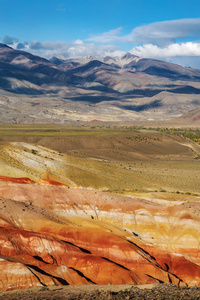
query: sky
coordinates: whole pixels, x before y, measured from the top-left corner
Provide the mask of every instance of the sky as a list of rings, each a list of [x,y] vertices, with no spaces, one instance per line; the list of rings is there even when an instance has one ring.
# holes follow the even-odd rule
[[[0,0],[0,42],[19,50],[23,50],[49,59],[54,56],[62,56],[66,58],[72,58],[90,56],[122,55],[127,51],[140,57],[157,59],[179,64],[187,67],[200,68],[200,0],[82,0]]]

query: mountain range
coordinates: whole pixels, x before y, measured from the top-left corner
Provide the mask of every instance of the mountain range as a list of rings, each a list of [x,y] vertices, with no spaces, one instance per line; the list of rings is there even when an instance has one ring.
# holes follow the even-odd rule
[[[130,53],[116,57],[89,57],[77,59],[67,59],[63,57],[54,57],[49,60],[36,56],[24,51],[15,50],[4,44],[0,44],[0,111],[1,122],[22,123],[65,123],[73,121],[89,121],[93,120],[108,121],[166,120],[183,117],[186,121],[189,111],[190,121],[199,121],[200,91],[200,70],[189,68],[153,59],[140,58]]]

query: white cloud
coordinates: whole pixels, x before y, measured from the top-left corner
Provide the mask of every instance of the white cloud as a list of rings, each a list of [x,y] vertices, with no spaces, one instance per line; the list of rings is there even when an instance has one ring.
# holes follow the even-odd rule
[[[122,38],[120,35],[122,30],[122,27],[119,27],[119,28],[112,30],[103,33],[92,37],[87,39],[86,41],[98,43],[105,43],[120,42]]]
[[[32,41],[28,46],[27,44],[24,50],[36,55],[44,57],[48,59],[54,56],[60,55],[65,57],[68,58],[72,58],[88,56],[99,56],[114,55],[118,55],[122,52],[119,51],[119,47],[114,45],[96,45],[92,43],[85,43],[81,40],[77,40],[73,43],[66,43],[61,41],[53,42],[42,42]]]
[[[151,44],[147,44],[142,46],[137,46],[131,49],[129,52],[137,56],[144,58],[149,58],[158,59],[182,65],[187,67],[200,68],[200,43],[194,42],[187,42],[185,43],[179,43],[181,44],[175,43],[171,44],[165,47],[160,47],[156,45]]]
[[[150,57],[154,58],[163,57],[167,57],[188,56],[200,56],[200,43],[194,42],[187,42],[185,43],[174,43],[169,45],[165,47],[160,47],[156,45],[151,44],[147,44],[142,46],[137,46],[131,49],[130,52],[140,57]]]
[[[82,40],[78,39],[73,43],[79,45],[83,45],[84,43]]]
[[[149,43],[157,45],[165,45],[173,43],[179,39],[196,38],[200,38],[200,18],[196,19],[184,19],[168,21],[158,22],[153,23],[146,25],[141,26],[134,29],[132,31],[129,35],[126,36],[126,39],[135,44],[145,44]]]
[[[68,58],[72,58],[88,56],[104,56],[108,55],[113,56],[122,55],[125,51],[121,51],[124,44],[130,43],[131,50],[126,48],[130,52],[140,57],[153,58],[181,64],[185,66],[190,66],[200,68],[200,42],[196,42],[200,40],[200,18],[195,19],[185,19],[159,22],[143,25],[135,28],[128,34],[124,35],[122,32],[122,27],[91,37],[85,41],[78,39],[72,43],[68,43],[61,41],[47,41],[43,42],[37,41],[32,41],[28,43],[20,42],[15,38],[6,36],[4,39],[11,47],[18,49],[22,49],[31,53],[48,59],[58,55]],[[121,43],[121,47],[115,45]],[[186,42],[188,38],[191,42]]]
[[[86,40],[91,42],[110,43],[112,42],[131,43],[136,45],[141,44],[149,44],[149,43],[157,45],[165,45],[173,43],[178,39],[195,38],[200,38],[200,17],[195,19],[185,19],[166,21],[152,23],[145,25],[140,26],[133,29],[130,34],[125,35],[121,35],[122,27],[117,28],[117,29],[102,33],[102,34],[94,36]]]

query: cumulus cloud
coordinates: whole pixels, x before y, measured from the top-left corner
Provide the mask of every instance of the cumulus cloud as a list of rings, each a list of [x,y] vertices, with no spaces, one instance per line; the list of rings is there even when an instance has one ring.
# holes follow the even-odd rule
[[[72,58],[90,56],[104,56],[111,55],[116,56],[122,53],[119,49],[119,47],[115,45],[96,45],[93,43],[84,43],[82,40],[78,39],[72,43],[68,43],[61,41],[47,41],[43,42],[37,41],[32,41],[28,43],[26,42],[20,42],[16,39],[7,39],[7,44],[15,49],[19,50],[23,50],[38,56],[44,57],[48,59],[52,58],[54,56],[63,56],[67,58]]]
[[[187,42],[185,43],[174,43],[169,45],[165,47],[160,47],[156,45],[150,44],[145,44],[147,45],[133,47],[130,51],[130,53],[143,58],[151,58],[163,60],[174,63],[180,64],[184,66],[189,66],[195,68],[200,68],[200,43],[196,42]]]
[[[200,38],[200,18],[195,19],[182,19],[178,20],[166,21],[152,23],[145,25],[140,26],[133,29],[130,34],[125,35],[121,35],[122,27],[121,27],[92,37],[86,40],[92,42],[105,43],[117,42],[124,43],[131,43],[136,45],[141,44],[153,44],[162,46],[173,43],[179,39],[194,38]]]
[[[84,43],[82,40],[78,39],[74,42],[74,44],[83,45]]]
[[[200,43],[194,42],[187,42],[185,43],[174,43],[169,45],[165,47],[160,47],[156,45],[151,44],[147,44],[142,46],[136,46],[129,51],[135,55],[142,57],[154,57],[152,58],[161,57],[167,57],[188,56],[200,56]]]
[[[119,51],[119,47],[114,45],[96,45],[92,43],[85,43],[81,40],[77,40],[73,43],[66,43],[61,41],[53,42],[43,42],[33,41],[28,45],[26,47],[26,51],[31,52],[32,54],[41,56],[49,59],[50,58],[54,56],[63,56],[67,58],[72,58],[88,56],[99,56],[114,55],[118,55],[122,52]]]

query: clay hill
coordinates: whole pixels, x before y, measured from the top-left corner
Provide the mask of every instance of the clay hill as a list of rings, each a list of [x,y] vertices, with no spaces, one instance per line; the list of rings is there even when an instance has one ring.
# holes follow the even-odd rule
[[[0,177],[0,251],[0,291],[36,287],[87,284],[133,284],[171,283],[180,286],[200,286],[200,263],[199,254],[200,218],[199,201],[187,203],[181,202],[154,201],[136,197],[122,196],[84,188],[69,188],[65,186],[57,186],[56,182],[43,181],[39,184],[24,178],[20,178]]]
[[[65,123],[75,121],[89,121],[93,120],[108,121],[157,120],[167,120],[176,118],[193,110],[199,109],[200,101],[200,71],[195,69],[187,68],[157,60],[140,58],[128,53],[120,57],[89,57],[82,59],[62,59],[54,56],[50,61],[23,51],[15,50],[4,44],[0,44],[0,112],[1,122],[14,123]],[[199,119],[193,119],[195,125]],[[181,122],[187,122],[186,117]]]
[[[1,126],[0,161],[0,292],[37,287],[42,291],[50,288],[57,289],[67,285],[141,285],[162,283],[175,285],[183,288],[200,286],[200,216],[199,161],[200,145],[184,136],[162,131],[138,129],[112,129],[104,128],[88,129],[71,127],[31,125],[6,125]]]

